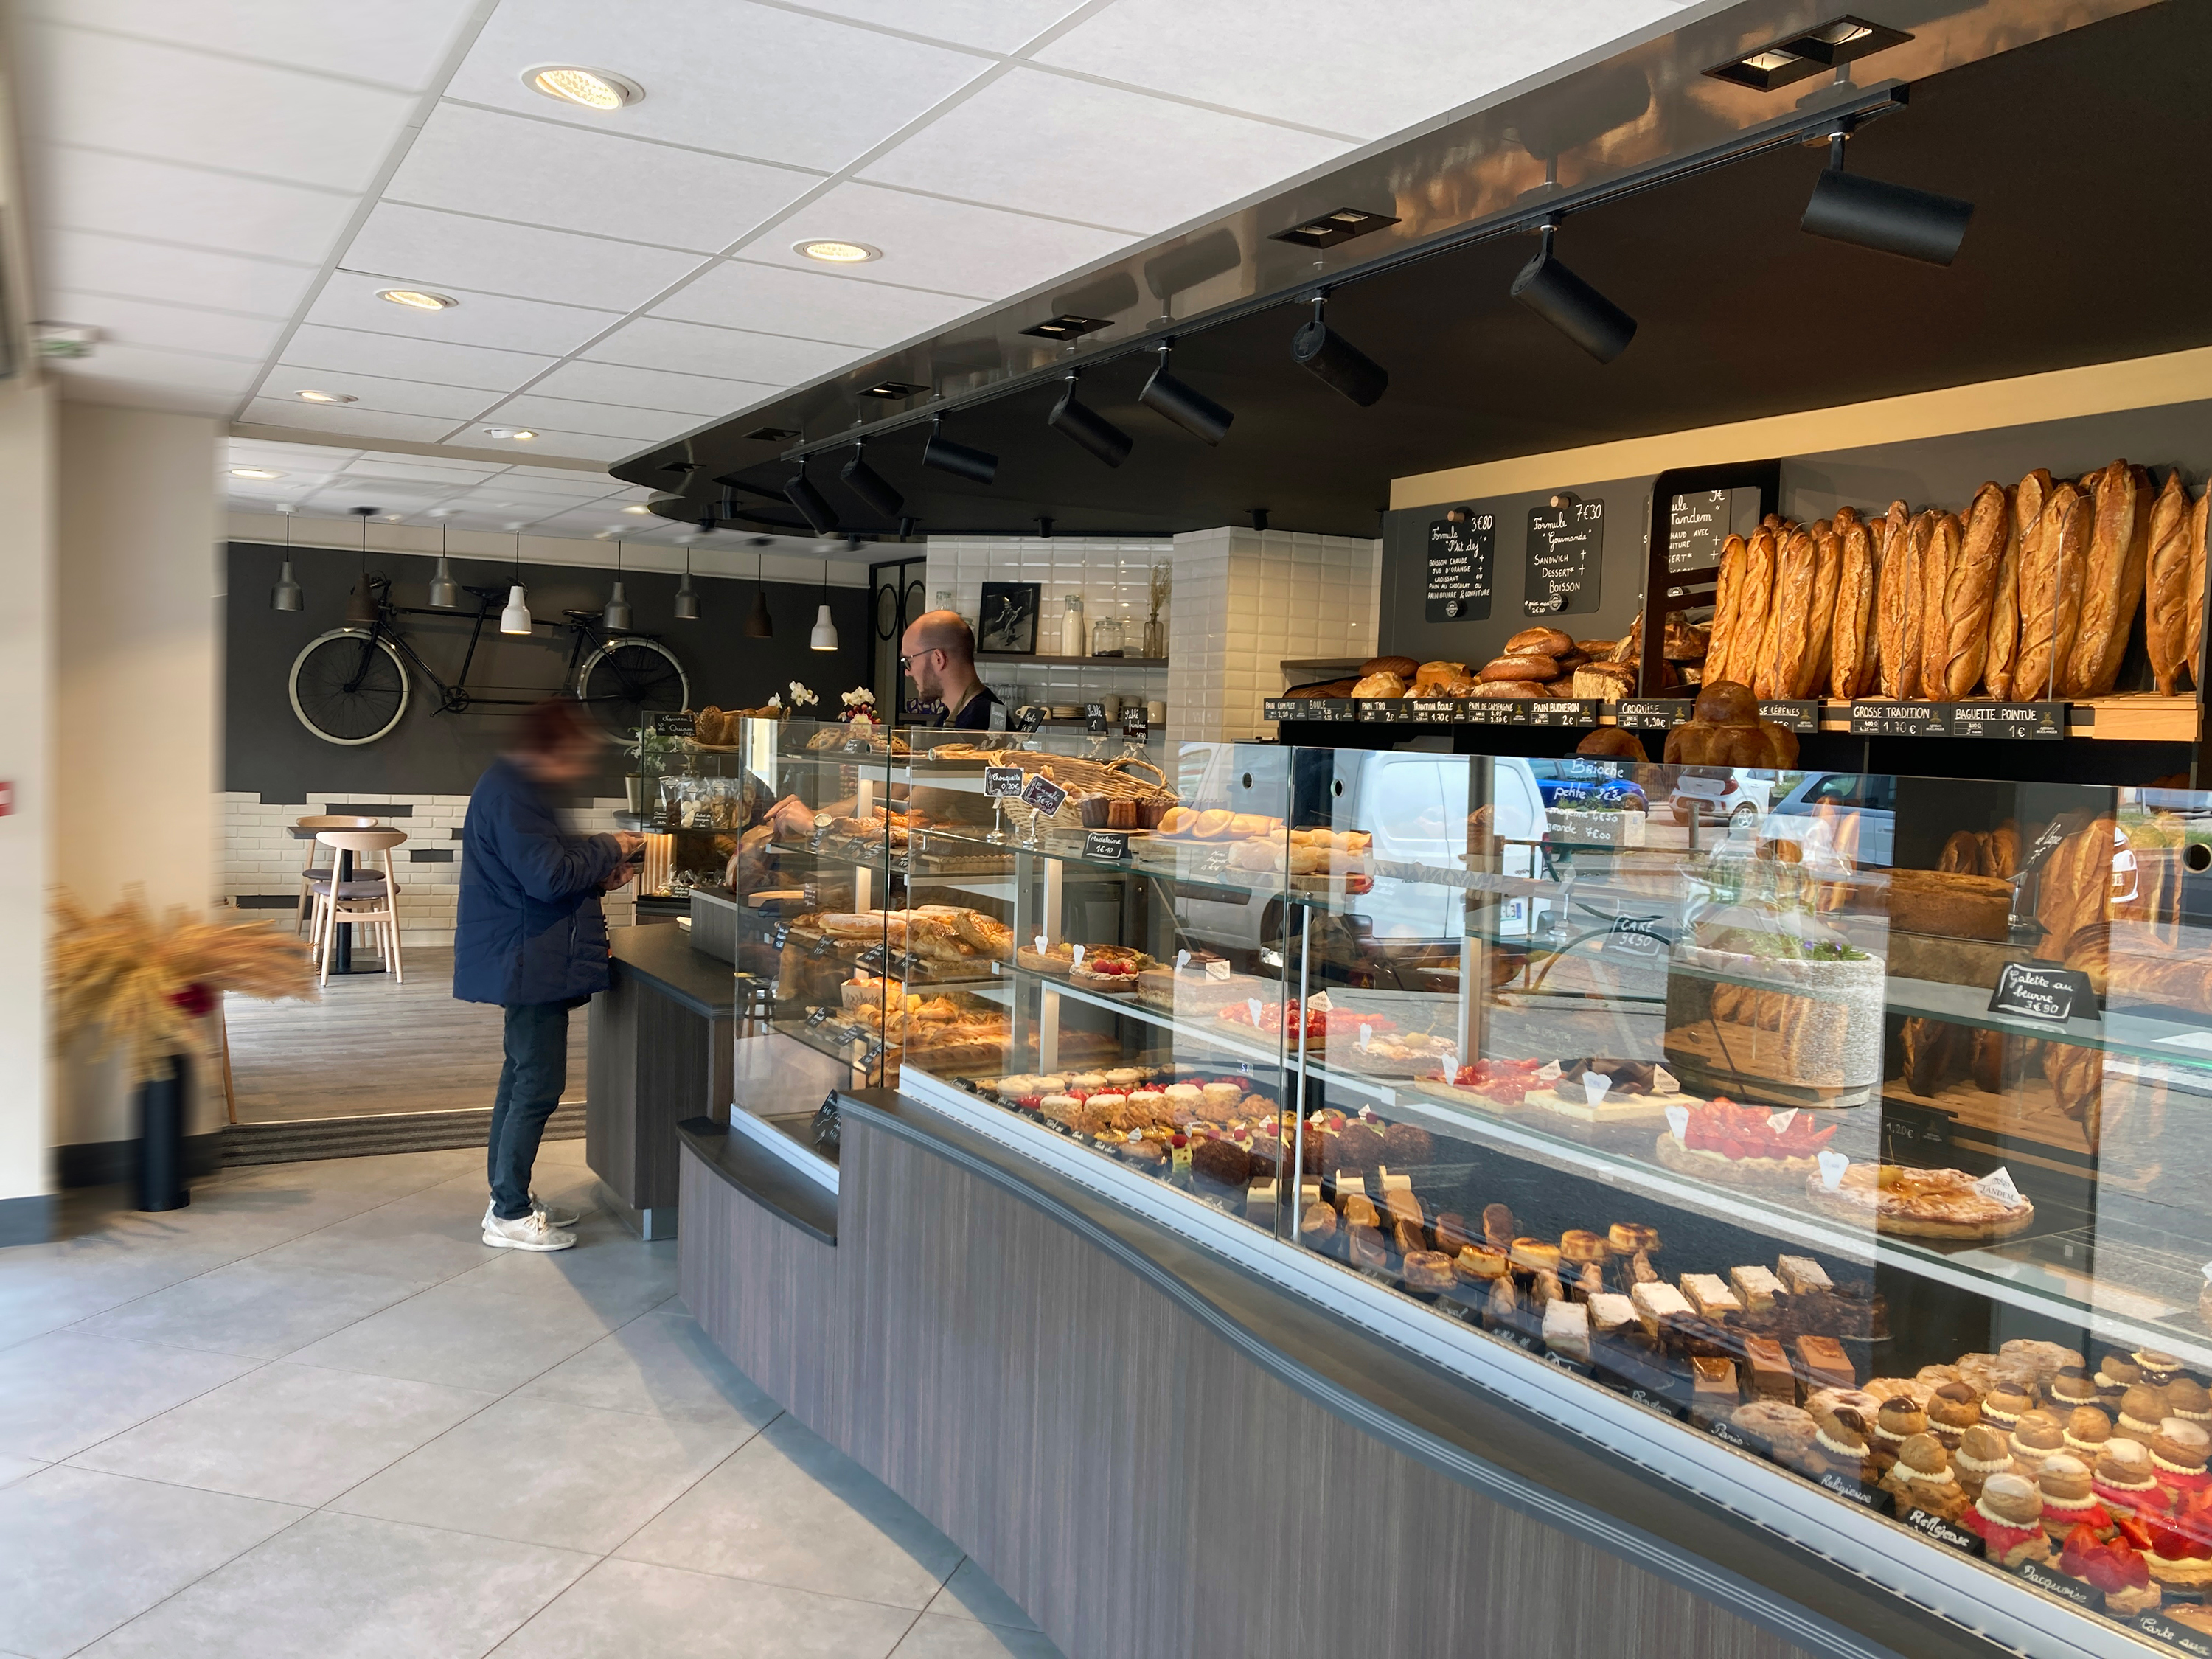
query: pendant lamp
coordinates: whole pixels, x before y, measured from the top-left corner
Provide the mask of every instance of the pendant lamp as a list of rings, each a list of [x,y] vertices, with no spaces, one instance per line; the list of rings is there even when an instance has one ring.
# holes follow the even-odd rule
[[[360,562],[357,583],[349,598],[344,619],[346,626],[368,628],[376,622],[376,610],[366,568],[366,532],[368,520],[378,510],[373,507],[357,507],[352,510],[360,520]]]
[[[299,611],[303,607],[303,590],[295,579],[290,554],[291,535],[291,515],[289,510],[285,513],[285,537],[286,554],[282,564],[279,577],[271,592],[271,609],[279,611]]]
[[[603,614],[604,624],[611,632],[626,632],[631,625],[631,608],[626,599],[621,574],[622,569],[623,543],[617,539],[617,574]]]
[[[838,635],[832,618],[830,606],[826,601],[828,561],[825,557],[823,588],[825,598],[817,608],[817,616],[810,636],[810,647],[816,652],[834,652],[839,648]]]
[[[685,571],[674,600],[674,617],[678,620],[699,620],[701,612],[698,598],[693,587],[690,563],[690,549],[687,543],[685,550]]]
[[[772,621],[765,601],[764,581],[764,555],[757,554],[757,580],[755,591],[744,626],[744,633],[748,637],[766,639],[773,636]]]
[[[515,533],[515,580],[511,586],[507,602],[501,616],[500,630],[503,635],[527,635],[532,630],[532,617],[526,605],[526,588],[520,579],[520,538],[519,529]]]
[[[450,570],[447,550],[448,526],[441,522],[441,551],[429,586],[428,605],[434,608],[457,608],[460,600],[459,586]]]

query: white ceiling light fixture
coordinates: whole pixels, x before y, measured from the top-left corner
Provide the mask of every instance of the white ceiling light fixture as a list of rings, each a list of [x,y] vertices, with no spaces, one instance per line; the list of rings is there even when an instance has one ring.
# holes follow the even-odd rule
[[[359,401],[356,396],[313,389],[305,389],[295,392],[295,396],[301,400],[319,404],[349,404]]]
[[[542,95],[599,112],[611,112],[641,100],[646,94],[637,83],[611,71],[572,65],[542,65],[526,70],[521,77],[527,87]]]
[[[376,297],[386,301],[413,309],[433,312],[455,308],[461,303],[451,296],[430,291],[398,288],[378,289]]]
[[[646,515],[651,512],[651,508],[643,504],[635,503],[624,507],[621,509],[624,514],[633,515]]]
[[[824,599],[818,606],[817,618],[810,635],[810,649],[817,652],[836,652],[839,647],[839,637],[826,597],[828,584],[828,561],[825,557],[823,583]]]
[[[793,251],[802,256],[818,262],[843,264],[869,262],[883,257],[882,250],[866,244],[832,240],[812,240],[798,241],[793,245]]]
[[[528,635],[532,631],[532,617],[527,607],[526,589],[521,579],[520,559],[520,525],[507,526],[514,535],[515,550],[515,578],[500,621],[500,632],[507,635]]]
[[[230,477],[264,481],[279,479],[288,475],[284,471],[257,467],[235,467],[229,469]]]

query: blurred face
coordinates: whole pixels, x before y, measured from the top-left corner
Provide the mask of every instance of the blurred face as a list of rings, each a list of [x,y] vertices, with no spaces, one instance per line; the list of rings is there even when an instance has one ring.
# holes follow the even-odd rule
[[[568,787],[580,783],[592,775],[596,769],[596,746],[587,741],[573,741],[556,749],[523,756],[520,763],[536,781],[551,787]]]
[[[915,681],[919,696],[925,700],[939,699],[943,693],[943,672],[946,659],[943,650],[922,647],[917,640],[918,629],[910,627],[901,641],[902,659],[907,672]]]

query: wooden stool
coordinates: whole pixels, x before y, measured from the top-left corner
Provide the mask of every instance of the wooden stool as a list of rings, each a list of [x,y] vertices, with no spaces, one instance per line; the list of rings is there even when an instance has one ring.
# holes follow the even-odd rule
[[[311,883],[328,873],[317,864],[319,845],[313,836],[321,830],[371,830],[381,828],[379,819],[348,815],[324,814],[305,816],[295,820],[291,832],[305,842],[305,856],[295,914],[295,934],[312,921],[315,904]]]
[[[312,881],[316,908],[309,941],[319,957],[319,983],[326,986],[338,926],[364,926],[384,931],[380,945],[398,983],[404,983],[396,905],[399,890],[391,855],[392,849],[410,839],[404,832],[389,830],[319,831],[315,838],[341,856],[330,876]],[[363,857],[381,858],[382,873],[341,878],[340,868],[349,863],[356,872]]]

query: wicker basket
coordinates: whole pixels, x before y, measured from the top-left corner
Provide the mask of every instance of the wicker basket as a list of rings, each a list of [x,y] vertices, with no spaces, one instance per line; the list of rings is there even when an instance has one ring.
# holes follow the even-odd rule
[[[1178,798],[1167,785],[1165,771],[1155,763],[1138,756],[1125,756],[1106,762],[1060,755],[1044,755],[1021,750],[978,751],[984,764],[996,767],[1020,767],[1029,777],[1041,774],[1067,792],[1071,806],[1085,797],[1103,797],[1109,799],[1158,800],[1172,805]],[[1002,799],[1009,825],[1019,830],[1025,840],[1032,840],[1048,826],[1067,827],[1063,818],[1046,818],[1026,802],[1017,798]],[[1152,773],[1151,780],[1133,775],[1138,768]]]

